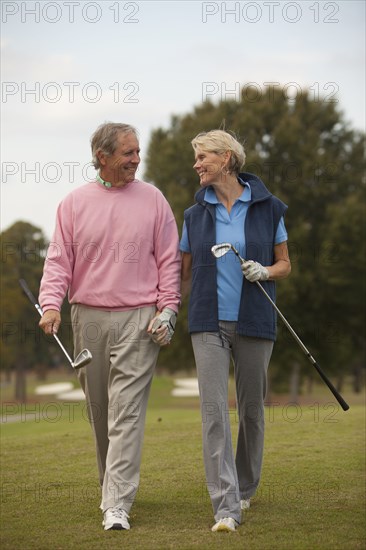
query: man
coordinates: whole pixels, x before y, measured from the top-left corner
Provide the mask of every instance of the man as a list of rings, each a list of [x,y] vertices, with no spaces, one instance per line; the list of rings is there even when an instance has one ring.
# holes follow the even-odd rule
[[[152,185],[134,178],[140,161],[138,136],[134,128],[125,124],[107,123],[100,126],[92,137],[91,144],[94,166],[99,172],[96,180],[74,190],[59,204],[55,230],[44,268],[39,300],[44,313],[39,325],[48,334],[56,333],[61,323],[60,308],[67,292],[71,304],[75,355],[85,347],[92,351],[93,361],[77,373],[86,397],[89,416],[94,433],[102,495],[101,508],[104,514],[103,529],[129,529],[129,513],[138,488],[142,444],[148,396],[160,346],[167,345],[173,334],[179,303],[180,262],[178,232],[172,211],[162,193]]]

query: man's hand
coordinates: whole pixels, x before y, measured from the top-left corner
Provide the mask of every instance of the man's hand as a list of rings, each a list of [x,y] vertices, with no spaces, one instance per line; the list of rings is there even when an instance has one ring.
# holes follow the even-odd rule
[[[174,333],[176,321],[176,313],[172,309],[168,308],[164,308],[162,312],[158,312],[156,316],[152,319],[150,323],[147,331],[151,336],[154,342],[162,346],[169,344]]]
[[[242,262],[241,267],[242,271],[247,280],[251,282],[262,281],[268,280],[269,276],[269,273],[267,269],[259,263],[251,260]]]
[[[50,335],[57,334],[58,329],[61,323],[61,316],[59,311],[55,310],[47,310],[43,315],[39,323],[39,325],[45,334]]]

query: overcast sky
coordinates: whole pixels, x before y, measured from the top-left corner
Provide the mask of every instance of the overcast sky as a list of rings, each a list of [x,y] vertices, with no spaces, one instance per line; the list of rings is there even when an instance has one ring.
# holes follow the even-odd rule
[[[2,174],[1,201],[1,230],[20,219],[40,227],[51,239],[57,205],[69,191],[94,177],[94,171],[90,165],[90,136],[99,124],[107,120],[126,122],[136,126],[140,133],[142,165],[138,175],[143,177],[143,162],[151,131],[158,127],[169,127],[171,114],[184,115],[208,97],[214,101],[238,97],[241,86],[250,82],[260,89],[269,81],[284,86],[288,96],[308,87],[315,96],[338,101],[347,121],[356,128],[365,130],[365,1],[310,1],[204,2],[196,1],[124,2],[112,1],[92,2],[80,1],[1,2],[2,40],[1,160]]]

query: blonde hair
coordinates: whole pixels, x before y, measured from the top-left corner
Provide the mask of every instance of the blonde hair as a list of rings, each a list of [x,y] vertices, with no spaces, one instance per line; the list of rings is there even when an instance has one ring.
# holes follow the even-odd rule
[[[98,155],[99,152],[104,152],[107,156],[111,155],[115,152],[117,145],[117,140],[120,133],[124,134],[133,133],[138,138],[137,130],[132,126],[127,124],[107,122],[100,125],[91,137],[92,161],[95,169],[99,169],[101,167]]]
[[[191,142],[194,151],[201,150],[208,152],[213,152],[217,154],[222,154],[228,151],[232,154],[231,155],[228,167],[229,172],[238,174],[245,162],[246,157],[243,145],[237,141],[238,140],[229,133],[223,130],[212,130],[207,132],[203,132],[197,135]]]

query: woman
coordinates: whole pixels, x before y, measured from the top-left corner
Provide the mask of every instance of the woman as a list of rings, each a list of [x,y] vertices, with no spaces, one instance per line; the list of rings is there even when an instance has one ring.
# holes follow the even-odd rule
[[[264,400],[266,392],[266,375],[276,334],[276,317],[274,308],[254,282],[258,280],[275,300],[275,280],[287,277],[291,269],[287,245],[287,235],[283,218],[287,206],[269,192],[261,180],[252,174],[239,172],[245,161],[245,153],[241,144],[228,132],[220,129],[197,135],[192,142],[196,161],[193,168],[198,172],[201,188],[196,195],[196,204],[185,211],[181,243],[182,259],[182,291],[186,296],[190,291],[189,324],[199,384],[202,420],[204,462],[208,489],[213,507],[215,523],[211,531],[234,531],[241,521],[241,511],[247,509],[259,483],[262,463],[264,435]],[[235,459],[232,445],[228,399],[229,366],[232,357],[234,365],[238,414],[238,439]],[[231,242],[246,260],[242,266],[232,251],[216,260],[211,252],[211,246],[222,242]]]

